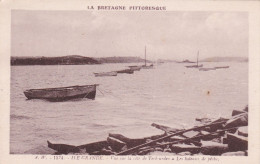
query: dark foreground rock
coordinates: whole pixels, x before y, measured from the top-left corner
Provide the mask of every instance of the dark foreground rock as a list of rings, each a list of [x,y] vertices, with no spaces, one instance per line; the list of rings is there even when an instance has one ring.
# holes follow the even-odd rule
[[[152,126],[163,131],[163,134],[155,135],[149,137],[137,138],[130,138],[120,134],[109,134],[106,141],[103,141],[77,146],[62,144],[53,144],[48,141],[48,147],[58,152],[55,154],[66,154],[70,153],[75,154],[85,152],[85,154],[96,155],[187,155],[195,155],[240,156],[247,156],[248,144],[248,133],[247,129],[248,121],[248,107],[244,108],[246,109],[233,111],[230,118],[206,119],[195,119],[201,123],[189,129],[177,129],[153,123]]]
[[[248,150],[248,138],[240,135],[235,134],[227,133],[227,141],[229,148],[230,151],[243,151]]]

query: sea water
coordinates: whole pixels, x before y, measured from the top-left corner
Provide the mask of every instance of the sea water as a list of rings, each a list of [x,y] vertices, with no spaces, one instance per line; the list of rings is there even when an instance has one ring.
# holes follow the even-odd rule
[[[165,125],[175,128],[184,128],[194,125],[196,117],[225,117],[231,115],[232,110],[237,109],[243,109],[248,103],[248,63],[220,63],[203,63],[204,67],[223,66],[231,66],[227,69],[221,69],[210,71],[200,71],[194,68],[186,68],[185,66],[190,64],[166,63],[156,66],[152,69],[142,69],[131,74],[120,74],[110,77],[95,77],[93,72],[104,72],[125,69],[130,65],[141,65],[140,63],[122,64],[80,65],[27,66],[11,66],[11,91],[10,124],[10,153],[15,154],[31,154],[40,153],[44,149],[44,153],[49,154],[53,152],[47,148],[47,140],[56,143],[61,143],[75,145],[79,145],[97,141],[106,140],[109,133],[131,134],[134,138],[146,133],[149,134],[156,130],[150,124],[155,123]],[[23,93],[27,89],[58,87],[63,87],[77,85],[86,85],[89,84],[99,84],[95,100],[85,99],[72,100],[63,102],[50,102],[43,100],[27,100]]]

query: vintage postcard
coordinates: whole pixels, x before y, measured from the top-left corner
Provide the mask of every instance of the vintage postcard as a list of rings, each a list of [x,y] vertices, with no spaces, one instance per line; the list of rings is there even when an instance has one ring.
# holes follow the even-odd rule
[[[1,55],[0,101],[1,113],[1,148],[0,163],[30,162],[35,163],[71,163],[75,162],[94,163],[106,162],[111,163],[218,163],[259,163],[259,68],[260,1],[125,1],[121,2],[115,1],[30,1],[0,1],[1,34],[2,40],[0,49]]]

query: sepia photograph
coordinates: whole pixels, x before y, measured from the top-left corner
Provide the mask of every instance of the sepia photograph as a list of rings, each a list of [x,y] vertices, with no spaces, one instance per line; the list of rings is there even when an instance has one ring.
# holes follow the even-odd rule
[[[45,11],[11,10],[11,65],[10,154],[77,154],[100,155],[183,155],[192,156],[199,155],[230,156],[234,155],[247,156],[248,146],[248,28],[248,13],[244,12],[169,11],[165,12],[148,11],[144,12],[126,11]]]
[[[1,114],[0,125],[0,163],[100,163],[201,163],[242,164],[247,163],[259,164],[260,100],[260,55],[260,18],[259,1],[188,1],[130,1],[118,2],[112,0],[108,2],[102,1],[96,2],[89,0],[38,1],[40,0],[12,1],[0,1],[0,33],[1,37],[0,52],[0,108]]]

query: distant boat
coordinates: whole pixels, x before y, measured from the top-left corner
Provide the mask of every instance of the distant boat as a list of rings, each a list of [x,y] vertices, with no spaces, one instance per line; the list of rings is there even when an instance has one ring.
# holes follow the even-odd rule
[[[141,71],[139,70],[143,67],[141,66],[128,66],[131,70],[136,71]]]
[[[197,65],[185,66],[187,68],[198,68],[203,67],[203,64],[199,64],[201,65]]]
[[[157,65],[160,65],[166,63],[162,61],[157,61]]]
[[[106,72],[94,73],[94,74],[96,77],[101,76],[117,76],[117,72],[115,71],[111,71],[113,72]]]
[[[153,64],[147,65],[146,62],[146,45],[145,48],[145,65],[142,65],[143,70],[144,69],[148,69],[153,68]]]
[[[216,69],[222,69],[229,68],[229,66],[222,66],[218,67],[213,67]]]
[[[222,69],[229,68],[229,66],[222,66],[220,67],[206,68],[199,68],[199,71],[207,71],[211,70]]]
[[[53,88],[35,89],[31,89],[24,91],[25,96],[29,99],[45,99],[51,101],[64,101],[77,98],[84,98],[93,99],[94,101],[96,94],[96,86],[98,86],[98,84],[94,84],[94,85],[73,86],[65,87]]]
[[[144,69],[148,69],[153,68],[153,64],[149,65],[143,65],[142,68]]]
[[[133,74],[135,72],[133,70],[129,69],[125,69],[123,70],[115,71],[118,73],[122,73]]]
[[[198,68],[203,67],[203,64],[200,64],[200,66],[198,60],[199,56],[199,52],[198,50],[197,57],[197,65],[184,66],[187,68]]]

